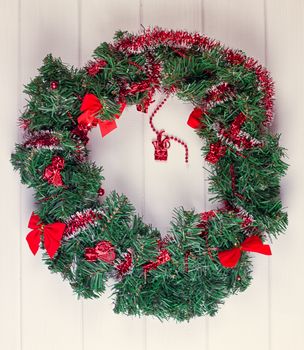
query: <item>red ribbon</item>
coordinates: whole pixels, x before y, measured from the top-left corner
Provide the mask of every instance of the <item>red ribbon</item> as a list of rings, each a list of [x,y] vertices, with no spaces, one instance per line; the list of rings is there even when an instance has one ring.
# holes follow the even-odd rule
[[[116,257],[115,249],[111,242],[107,241],[101,241],[94,247],[85,249],[85,259],[88,261],[93,262],[97,260],[101,260],[110,264],[112,264]]]
[[[147,272],[151,271],[149,270],[154,270],[159,266],[171,260],[170,254],[169,253],[167,249],[161,249],[156,261],[152,261],[148,263],[143,266],[144,275],[146,276]]]
[[[33,230],[27,235],[26,239],[31,250],[34,255],[37,253],[41,239],[41,235],[43,235],[43,240],[44,246],[50,258],[52,259],[60,246],[62,236],[66,226],[65,224],[60,222],[56,222],[51,224],[45,224],[41,223],[40,217],[33,212],[29,221],[28,227]]]
[[[170,145],[169,137],[165,135],[164,134],[164,138],[162,138],[164,131],[163,129],[162,131],[158,132],[157,137],[158,138],[151,143],[154,145],[155,150],[154,154],[155,160],[167,161],[168,153],[167,149],[171,146]]]
[[[263,243],[259,236],[254,235],[245,239],[241,245],[237,247],[224,251],[218,253],[218,257],[221,264],[225,267],[230,268],[234,268],[238,263],[241,257],[243,251],[260,253],[266,255],[271,255],[271,250],[269,245]]]
[[[100,130],[103,137],[105,136],[117,127],[115,120],[102,120],[96,117],[102,110],[102,105],[97,97],[93,94],[86,94],[83,99],[82,104],[80,109],[83,113],[78,117],[78,124],[82,124],[88,127],[94,127],[99,125]],[[120,103],[119,114],[114,115],[117,118],[119,118],[124,109],[126,105],[125,103]]]
[[[219,160],[219,159],[225,155],[227,147],[223,145],[222,145],[220,141],[217,141],[219,142],[210,145],[210,149],[205,159],[209,162],[213,164],[216,164]]]
[[[62,178],[60,172],[64,167],[64,160],[62,157],[58,156],[54,156],[50,165],[47,166],[44,171],[43,178],[45,180],[50,184],[51,184],[57,187],[63,186],[63,183]]]
[[[201,108],[197,107],[195,108],[194,108],[189,117],[187,123],[189,126],[195,129],[198,129],[202,127],[202,123],[201,118],[202,120],[203,111]]]

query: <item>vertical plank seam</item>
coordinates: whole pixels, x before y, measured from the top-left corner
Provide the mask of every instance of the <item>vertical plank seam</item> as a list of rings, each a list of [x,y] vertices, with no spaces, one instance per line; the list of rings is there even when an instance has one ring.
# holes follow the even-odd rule
[[[18,106],[21,110],[22,99],[22,95],[20,90],[22,85],[21,78],[21,22],[21,0],[18,0],[17,7],[17,19],[18,23],[17,34],[17,82],[16,92],[18,97]],[[22,245],[21,236],[19,233],[19,245],[18,249],[19,253],[19,346],[20,350],[24,349],[23,348],[23,314],[22,295],[23,291],[22,284]],[[19,232],[22,232],[22,186],[20,182],[19,185]],[[17,136],[19,142],[21,139],[21,134],[17,130]],[[18,109],[17,114],[20,113]]]
[[[82,0],[78,0],[77,5],[77,25],[78,31],[77,36],[78,34],[77,43],[77,53],[78,59],[77,57],[78,63],[78,67],[80,68],[82,59],[81,55],[82,51],[82,35],[81,37],[82,31],[81,19],[82,20],[81,14],[82,4]],[[84,319],[84,301],[85,300],[81,299],[81,320],[80,318],[81,326],[81,346],[82,350],[86,349],[85,348],[85,344]]]
[[[204,210],[208,209],[207,208],[208,184],[208,176],[205,169],[204,170],[205,165],[205,161],[203,158],[203,186],[204,206]],[[208,350],[209,348],[209,319],[207,315],[205,318],[205,349]],[[205,27],[205,5],[204,0],[201,0],[200,6],[201,8],[201,30],[204,35]]]
[[[82,49],[82,38],[81,34],[82,30],[81,16],[82,2],[81,0],[78,0],[78,7],[77,5],[78,11],[77,15],[78,29],[78,44],[77,42],[78,48],[78,66],[80,67],[82,59],[81,55]]]
[[[142,195],[141,208],[142,215],[144,218],[146,211],[146,162],[145,158],[146,160],[145,154],[146,156],[145,147],[145,118],[142,118],[142,159],[143,157],[142,164]],[[147,350],[147,320],[146,316],[144,316],[143,325],[143,342],[144,350]],[[141,30],[141,28],[143,24],[143,0],[139,0],[139,13],[138,11],[139,19],[139,27]]]
[[[271,263],[270,259],[268,259],[267,266],[268,284],[267,288],[268,292],[268,323],[268,350],[271,350],[272,346],[272,334],[271,330],[272,322],[271,311],[272,313],[271,306]],[[267,0],[263,0],[263,5],[264,27],[264,63],[266,68],[268,64],[268,57],[267,53],[268,45],[268,30],[267,25],[268,27],[267,14]]]

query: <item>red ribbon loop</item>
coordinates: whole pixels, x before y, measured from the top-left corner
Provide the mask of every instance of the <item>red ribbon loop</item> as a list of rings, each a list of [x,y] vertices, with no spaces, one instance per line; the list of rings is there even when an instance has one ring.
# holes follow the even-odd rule
[[[60,172],[64,167],[64,160],[62,157],[58,156],[54,156],[50,165],[47,166],[44,171],[43,178],[45,180],[50,184],[51,184],[57,187],[63,186],[63,183],[62,178]]]
[[[91,248],[86,248],[85,251],[85,259],[88,261],[93,262],[97,260],[101,260],[107,263],[112,264],[116,257],[115,249],[111,242],[107,241],[104,240],[96,244],[96,246]]]
[[[61,239],[63,235],[66,225],[60,222],[56,222],[51,224],[42,224],[40,217],[33,212],[29,221],[28,227],[33,230],[27,235],[26,239],[31,250],[34,255],[37,253],[41,239],[41,235],[43,235],[44,246],[50,258],[52,259],[59,248],[61,244]]]
[[[166,135],[163,136],[164,130],[158,132],[157,137],[158,138],[151,143],[154,145],[155,150],[154,154],[155,160],[167,161],[168,153],[167,149],[171,146],[170,145],[169,137]]]
[[[104,137],[113,130],[117,127],[115,120],[102,120],[96,117],[102,110],[102,105],[97,97],[93,94],[88,93],[84,96],[80,110],[83,112],[78,118],[78,124],[82,124],[88,127],[94,127],[99,125],[100,130],[103,138]],[[123,111],[126,105],[125,103],[121,103],[119,113],[114,116],[118,119]]]
[[[230,268],[234,268],[238,263],[241,257],[243,251],[260,253],[266,255],[272,255],[271,250],[269,244],[264,244],[259,236],[254,235],[245,239],[241,245],[237,247],[224,251],[218,253],[218,257],[221,264],[225,267]]]

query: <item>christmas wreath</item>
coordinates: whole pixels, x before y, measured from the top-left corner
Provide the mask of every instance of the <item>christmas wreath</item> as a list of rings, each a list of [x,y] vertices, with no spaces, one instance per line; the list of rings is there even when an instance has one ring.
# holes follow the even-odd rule
[[[114,312],[130,315],[153,315],[161,319],[173,318],[180,321],[207,314],[214,315],[227,296],[247,289],[251,279],[251,252],[271,255],[271,249],[264,241],[283,232],[287,224],[287,214],[283,211],[279,196],[280,180],[288,167],[283,161],[284,149],[279,146],[279,137],[269,131],[273,113],[273,83],[266,69],[240,51],[227,48],[205,36],[183,31],[170,31],[154,28],[135,34],[117,31],[113,43],[102,43],[94,52],[93,59],[84,68],[78,69],[66,65],[48,54],[37,76],[24,89],[29,98],[27,106],[20,119],[20,125],[25,131],[25,140],[17,146],[12,158],[13,166],[20,171],[22,182],[35,190],[36,209],[30,218],[27,239],[31,251],[35,254],[40,246],[44,251],[43,258],[51,272],[59,272],[70,284],[77,295],[86,298],[97,298],[104,292],[106,283],[110,279],[115,301]],[[210,164],[209,191],[214,194],[218,209],[200,213],[179,208],[175,209],[169,232],[162,236],[158,230],[145,224],[125,195],[118,195],[115,191],[106,196],[102,187],[102,169],[88,158],[88,132],[98,125],[103,137],[113,130],[126,105],[136,105],[138,111],[147,112],[156,91],[160,91],[165,98],[150,116],[150,124],[157,136],[153,142],[156,160],[166,160],[170,142],[178,141],[184,148],[186,163],[189,159],[187,143],[154,127],[153,118],[168,97],[174,94],[181,100],[191,103],[194,108],[188,119],[188,123],[204,141],[202,148],[203,155]]]

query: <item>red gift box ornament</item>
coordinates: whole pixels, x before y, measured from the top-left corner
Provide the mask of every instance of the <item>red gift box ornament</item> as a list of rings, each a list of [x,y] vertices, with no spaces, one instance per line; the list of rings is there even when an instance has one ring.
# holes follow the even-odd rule
[[[170,146],[170,143],[169,138],[167,135],[163,135],[164,131],[165,130],[161,130],[157,135],[157,138],[151,143],[153,144],[155,149],[154,154],[154,156],[155,160],[166,161],[168,156],[168,151],[167,151]]]

